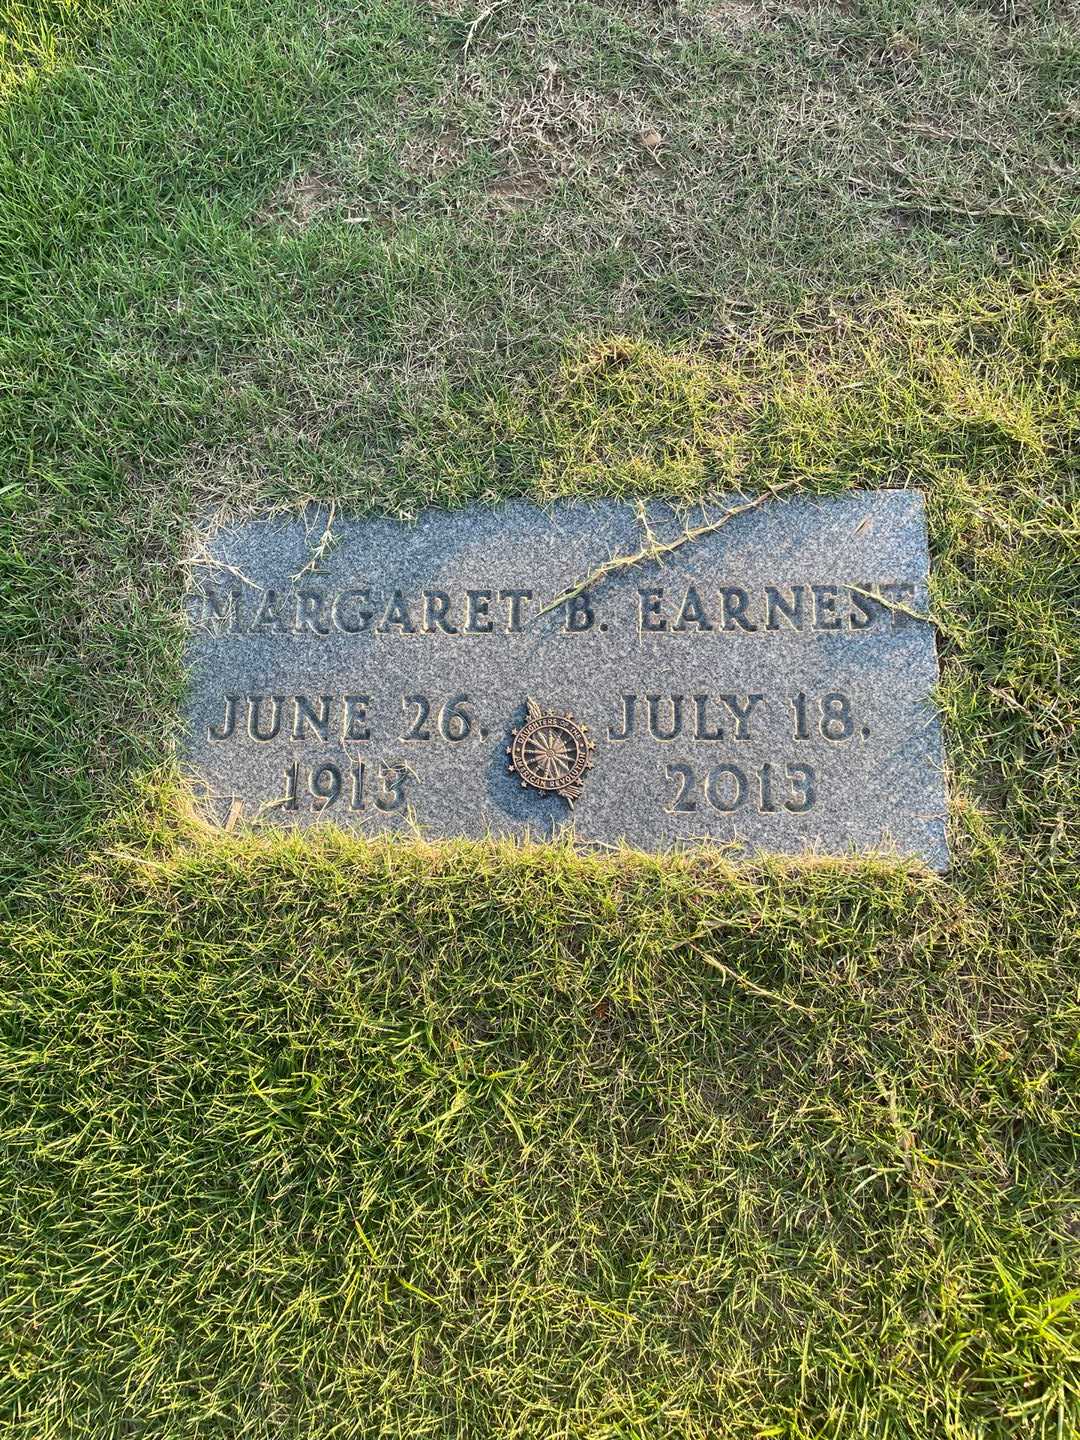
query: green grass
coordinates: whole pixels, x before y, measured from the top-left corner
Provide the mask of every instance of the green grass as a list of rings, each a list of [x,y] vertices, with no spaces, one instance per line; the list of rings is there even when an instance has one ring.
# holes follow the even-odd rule
[[[1080,1432],[1080,485],[1080,233],[1077,229],[1080,27],[1070,7],[1051,3],[607,5],[308,0],[3,6],[0,54],[0,694],[2,1013],[0,1423],[14,1437],[164,1436],[885,1437],[1070,1437]],[[951,796],[949,877],[875,864],[757,865],[531,850],[218,836],[197,822],[169,761],[183,689],[179,611],[184,559],[209,515],[317,498],[395,513],[514,494],[695,494],[793,481],[820,491],[881,484],[918,486],[928,501]]]
[[[28,1433],[518,1435],[1074,1434],[1076,1410],[1075,1250],[1080,1224],[1076,1179],[1077,1007],[1064,996],[1052,924],[1026,925],[1019,895],[995,914],[980,913],[947,888],[899,873],[838,865],[739,874],[718,862],[580,861],[560,852],[206,841],[180,836],[149,854],[116,853],[14,948],[6,1080],[23,1094],[6,1134],[19,1197],[7,1275],[28,1323],[12,1337],[13,1391]],[[1061,881],[1040,902],[1076,911]]]

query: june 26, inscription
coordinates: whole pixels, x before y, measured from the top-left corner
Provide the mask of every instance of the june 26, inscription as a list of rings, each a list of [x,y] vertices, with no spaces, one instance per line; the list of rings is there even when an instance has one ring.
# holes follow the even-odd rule
[[[579,839],[660,848],[701,838],[778,851],[891,849],[945,864],[939,729],[929,696],[937,672],[932,630],[919,616],[927,602],[925,527],[918,495],[878,491],[823,501],[772,501],[665,555],[592,585],[581,583],[613,555],[639,550],[638,518],[629,508],[611,504],[426,513],[414,527],[383,520],[348,522],[314,568],[309,557],[323,517],[253,522],[215,535],[187,598],[192,686],[188,758],[212,811],[288,825],[332,821],[369,830],[416,830],[433,835],[550,834],[570,823]],[[649,529],[679,539],[680,517],[653,505]],[[559,719],[537,727],[530,759],[512,747],[535,716]],[[738,506],[726,501],[707,512],[721,519]]]

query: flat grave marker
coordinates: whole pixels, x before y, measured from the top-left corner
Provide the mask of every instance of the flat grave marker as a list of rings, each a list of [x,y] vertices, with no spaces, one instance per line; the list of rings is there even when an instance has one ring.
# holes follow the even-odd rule
[[[571,825],[576,840],[661,850],[702,841],[783,853],[891,852],[947,866],[941,732],[931,693],[938,676],[933,629],[926,620],[928,556],[923,497],[908,491],[859,491],[832,498],[725,499],[681,514],[661,504],[563,502],[546,509],[524,502],[422,514],[414,525],[381,518],[334,521],[328,545],[325,513],[255,519],[216,531],[194,569],[188,597],[190,690],[186,760],[212,818],[301,826],[330,822],[369,833],[549,838]],[[638,556],[646,546],[657,556],[610,569],[612,558]]]

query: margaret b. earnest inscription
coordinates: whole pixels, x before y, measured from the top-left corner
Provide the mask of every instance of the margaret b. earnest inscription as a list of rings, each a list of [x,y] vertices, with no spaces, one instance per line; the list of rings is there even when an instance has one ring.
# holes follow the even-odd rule
[[[423,514],[414,526],[381,519],[335,523],[332,544],[320,549],[326,516],[251,521],[214,534],[187,596],[191,687],[187,757],[213,815],[298,825],[330,821],[371,831],[417,831],[430,836],[549,835],[569,824],[582,842],[628,842],[651,850],[703,839],[783,852],[892,851],[946,864],[940,731],[930,696],[937,672],[932,628],[926,622],[927,547],[922,497],[905,491],[770,501],[748,509],[737,498],[694,511],[689,523],[708,532],[677,546],[689,521],[662,505],[564,503],[546,511],[527,504]],[[614,556],[637,554],[646,538],[662,552],[578,589]]]

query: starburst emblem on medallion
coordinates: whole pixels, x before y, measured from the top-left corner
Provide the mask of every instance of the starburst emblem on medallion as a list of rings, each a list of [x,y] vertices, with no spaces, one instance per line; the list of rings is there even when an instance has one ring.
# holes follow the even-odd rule
[[[526,701],[527,717],[521,728],[512,731],[512,742],[506,753],[510,758],[508,770],[518,776],[522,788],[530,787],[542,792],[559,795],[571,804],[581,796],[584,773],[592,767],[595,743],[589,736],[588,727],[576,720],[571,712],[546,711],[533,700]]]

